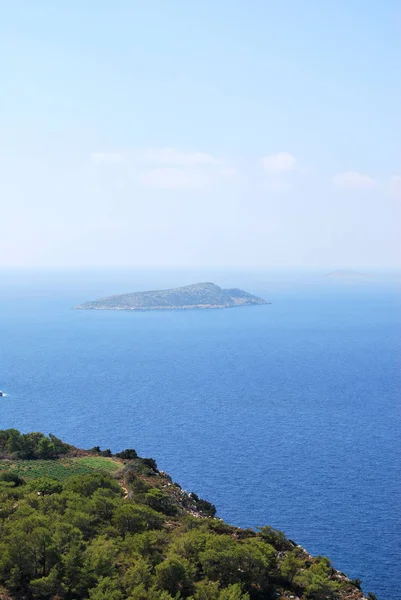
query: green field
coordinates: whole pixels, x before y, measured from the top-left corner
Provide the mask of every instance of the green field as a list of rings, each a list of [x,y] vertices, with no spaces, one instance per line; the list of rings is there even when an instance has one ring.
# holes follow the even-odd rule
[[[40,477],[49,477],[62,482],[72,476],[85,474],[97,471],[103,471],[111,474],[117,471],[122,467],[121,463],[115,460],[107,458],[94,456],[95,457],[88,456],[84,457],[60,459],[56,460],[30,460],[8,461],[0,461],[0,471],[10,471],[17,474],[22,478],[27,480],[36,479]]]

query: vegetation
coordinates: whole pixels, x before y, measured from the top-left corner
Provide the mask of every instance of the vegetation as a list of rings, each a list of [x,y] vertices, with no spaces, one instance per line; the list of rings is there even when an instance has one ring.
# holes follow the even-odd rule
[[[214,506],[183,490],[167,475],[159,471],[154,459],[140,459],[132,448],[111,458],[104,457],[99,447],[90,451],[79,451],[57,440],[47,459],[42,458],[43,438],[53,443],[54,436],[25,435],[9,430],[0,432],[1,448],[4,458],[0,463],[0,598],[24,600],[180,600],[250,600],[296,598],[316,600],[345,599],[360,599],[364,597],[358,587],[332,568],[326,557],[313,558],[278,531],[266,526],[258,532],[232,527],[214,517]],[[26,447],[33,457],[26,460]]]
[[[77,475],[90,473],[94,471],[103,471],[112,473],[121,468],[120,464],[114,461],[99,457],[79,457],[77,458],[65,458],[57,460],[35,460],[14,461],[10,463],[4,462],[0,462],[0,477],[3,472],[12,472],[27,480],[48,476],[58,481],[63,481],[73,475]]]
[[[27,434],[23,434],[14,429],[10,429],[0,431],[0,457],[6,457],[24,459],[46,459],[55,458],[67,454],[69,450],[69,446],[51,434],[47,437],[41,433],[35,432]]]

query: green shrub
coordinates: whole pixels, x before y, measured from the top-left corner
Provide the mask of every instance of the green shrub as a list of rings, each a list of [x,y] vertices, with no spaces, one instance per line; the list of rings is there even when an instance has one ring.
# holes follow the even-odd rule
[[[300,583],[305,589],[305,596],[312,600],[336,600],[339,596],[342,585],[338,582],[331,579],[331,569],[329,560],[325,557],[318,557],[317,561],[309,569],[302,573],[299,577],[295,579],[297,583]]]
[[[17,473],[9,471],[4,471],[6,472],[0,473],[0,482],[6,482],[12,484],[12,487],[18,487],[24,484],[25,483],[24,481]]]
[[[264,526],[266,527],[259,528],[263,539],[268,543],[275,547],[277,551],[282,551],[291,550],[293,547],[293,545],[288,539],[283,532],[275,529],[269,526]]]
[[[49,478],[45,477],[41,477],[30,481],[27,487],[31,491],[39,493],[37,494],[45,495],[58,494],[62,491],[63,487],[61,483],[56,480]]]
[[[121,459],[130,460],[137,458],[137,452],[133,449],[127,449],[123,451],[115,454],[115,456]]]
[[[66,489],[82,496],[91,496],[98,488],[107,488],[115,492],[116,494],[121,495],[122,491],[118,483],[108,475],[96,472],[90,474],[73,477],[68,480],[65,485]]]
[[[177,509],[174,505],[172,501],[171,497],[164,493],[159,489],[153,488],[146,493],[144,497],[145,503],[149,505],[153,509],[166,515],[173,515],[177,513]]]

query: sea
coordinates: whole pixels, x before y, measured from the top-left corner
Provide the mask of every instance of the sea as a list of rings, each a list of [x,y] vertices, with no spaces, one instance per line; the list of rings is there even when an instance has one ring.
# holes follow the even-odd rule
[[[401,516],[401,279],[398,273],[371,272],[358,276],[329,276],[327,271],[234,269],[160,270],[155,269],[37,270],[1,270],[0,275],[0,388],[7,394],[0,398],[0,427],[54,434],[84,449],[97,445],[116,451],[133,446],[141,456],[151,457],[183,487],[214,503],[220,517],[234,525],[256,528],[268,524],[279,529],[312,553],[329,556],[334,566],[353,578],[361,578],[365,592],[373,591],[380,600],[400,600]],[[240,287],[265,298],[271,304],[231,309],[131,313],[127,312],[71,310],[77,304],[111,294],[179,286],[207,280],[225,287]]]

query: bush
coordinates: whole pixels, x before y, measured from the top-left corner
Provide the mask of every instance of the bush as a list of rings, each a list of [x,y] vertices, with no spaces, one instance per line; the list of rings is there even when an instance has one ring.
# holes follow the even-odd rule
[[[361,579],[357,578],[350,580],[353,585],[359,589],[361,589],[362,583],[363,583]]]
[[[210,517],[214,517],[216,514],[216,507],[211,503],[205,500],[201,499],[200,499],[196,501],[196,506],[198,511],[202,513],[204,515]]]
[[[115,456],[121,459],[130,460],[137,458],[137,452],[133,449],[126,449],[121,452],[117,453],[116,454]]]
[[[17,487],[22,485],[25,483],[23,479],[17,475],[17,474],[10,471],[5,471],[7,472],[0,473],[0,482],[5,482],[13,484],[13,487]]]
[[[331,579],[331,569],[329,560],[324,557],[318,557],[316,562],[306,571],[295,580],[300,583],[305,587],[305,596],[312,600],[336,600],[339,596],[339,592],[342,586],[340,583]]]
[[[28,487],[29,491],[36,492],[41,495],[48,495],[61,493],[63,487],[61,483],[56,480],[50,478],[44,477],[40,477],[29,482]]]
[[[283,532],[275,529],[269,526],[264,526],[266,527],[259,528],[263,539],[268,543],[275,547],[277,551],[282,551],[291,550],[293,547],[293,545],[288,539]]]
[[[122,496],[122,490],[118,483],[109,476],[101,473],[93,473],[85,475],[80,475],[69,479],[65,485],[66,489],[82,496],[91,496],[98,488],[107,488],[112,490],[118,495]]]
[[[152,458],[142,458],[141,461],[144,465],[157,472],[158,471],[157,466],[156,460]]]
[[[160,490],[155,488],[153,488],[146,493],[144,498],[147,505],[148,505],[153,509],[166,515],[173,515],[177,513],[177,509],[172,502],[171,498]]]

